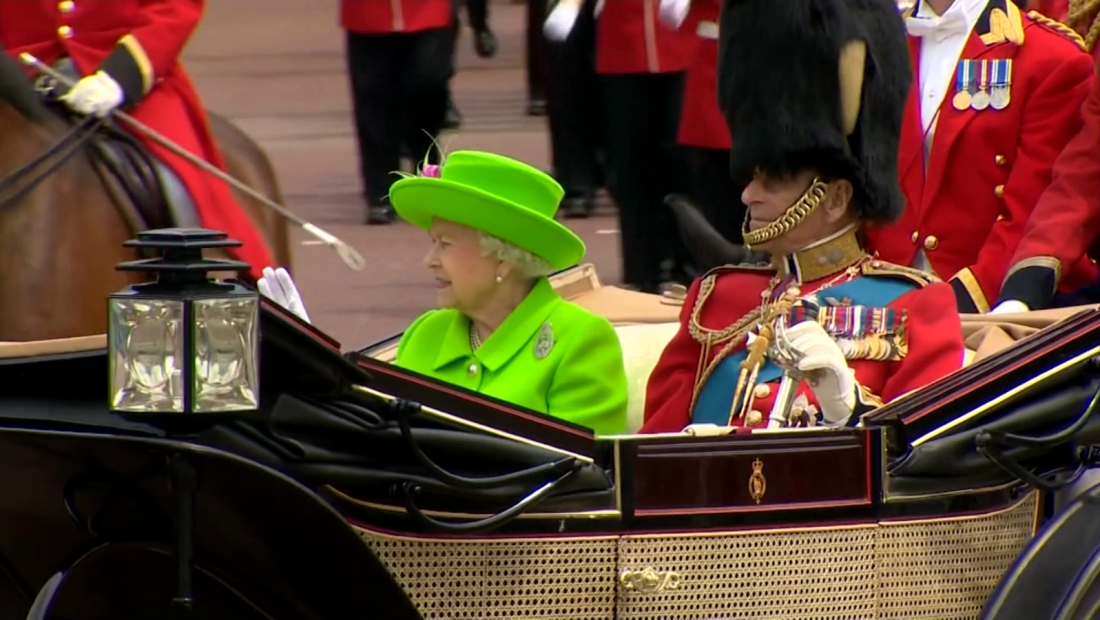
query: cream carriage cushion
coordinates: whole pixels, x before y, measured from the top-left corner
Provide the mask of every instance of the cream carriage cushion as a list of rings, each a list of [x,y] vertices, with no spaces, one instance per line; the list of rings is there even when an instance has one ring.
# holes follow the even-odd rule
[[[622,347],[628,391],[626,433],[636,433],[644,421],[644,409],[647,383],[650,375],[666,345],[676,333],[679,327],[679,322],[640,324],[616,326],[616,330]]]

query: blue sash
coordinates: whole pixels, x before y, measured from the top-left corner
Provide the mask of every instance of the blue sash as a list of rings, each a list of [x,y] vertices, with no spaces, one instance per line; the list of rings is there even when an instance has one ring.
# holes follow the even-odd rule
[[[724,426],[728,424],[733,397],[740,371],[740,365],[747,355],[746,349],[742,347],[720,362],[701,389],[692,412],[692,423],[706,423]],[[829,300],[848,301],[853,305],[872,307],[885,307],[906,293],[916,288],[916,284],[901,279],[863,276],[815,293],[821,305],[832,305]],[[783,371],[768,359],[758,373],[757,383],[765,383],[780,380]],[[710,304],[718,301],[711,299]]]

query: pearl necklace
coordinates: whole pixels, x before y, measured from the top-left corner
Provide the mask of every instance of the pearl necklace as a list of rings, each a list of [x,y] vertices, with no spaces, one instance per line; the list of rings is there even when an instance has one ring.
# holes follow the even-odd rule
[[[482,346],[482,342],[476,328],[475,324],[471,320],[469,330],[469,343],[472,351],[476,351]]]

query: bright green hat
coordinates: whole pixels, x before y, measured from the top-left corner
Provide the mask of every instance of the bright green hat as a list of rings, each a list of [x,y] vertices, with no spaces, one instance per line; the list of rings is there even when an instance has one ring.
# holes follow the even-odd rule
[[[578,263],[585,254],[585,244],[571,230],[553,219],[564,193],[562,187],[550,176],[520,161],[491,153],[475,151],[457,151],[450,154],[442,166],[425,166],[421,175],[403,178],[394,183],[389,192],[390,201],[399,216],[421,229],[429,229],[433,218],[444,219],[471,227],[511,243],[544,259],[557,271]]]

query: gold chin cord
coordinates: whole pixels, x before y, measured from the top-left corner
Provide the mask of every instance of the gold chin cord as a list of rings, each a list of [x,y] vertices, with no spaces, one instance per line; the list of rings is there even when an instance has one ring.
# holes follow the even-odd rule
[[[822,203],[827,191],[827,183],[823,182],[819,177],[815,177],[809,188],[805,191],[797,202],[786,210],[781,216],[764,227],[754,231],[749,231],[750,212],[746,211],[745,219],[743,225],[743,237],[744,245],[750,248],[777,238],[785,234],[798,225]]]

